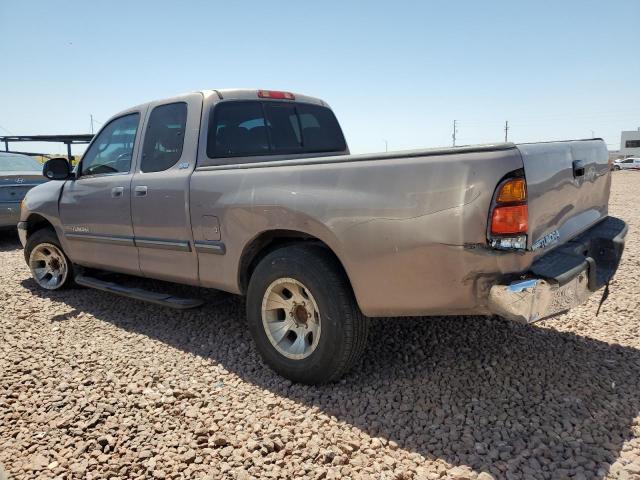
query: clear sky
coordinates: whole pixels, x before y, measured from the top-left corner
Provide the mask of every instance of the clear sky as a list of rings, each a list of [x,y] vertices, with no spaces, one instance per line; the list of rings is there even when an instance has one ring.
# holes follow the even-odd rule
[[[602,136],[613,150],[619,147],[620,131],[640,128],[640,1],[398,1],[207,1],[64,1],[0,0],[0,132],[20,134],[89,133],[91,113],[101,123],[120,110],[145,101],[200,89],[241,87],[289,90],[321,97],[334,108],[353,153],[383,151],[388,140],[389,150],[450,145],[453,119],[459,120],[458,144],[487,143],[504,140],[504,120],[510,120],[509,141],[532,141]]]

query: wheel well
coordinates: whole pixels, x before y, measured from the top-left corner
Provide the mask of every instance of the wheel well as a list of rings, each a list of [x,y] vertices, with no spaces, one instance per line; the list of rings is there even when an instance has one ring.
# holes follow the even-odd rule
[[[262,233],[255,238],[245,247],[241,257],[239,269],[239,283],[242,293],[246,292],[252,274],[259,262],[267,255],[273,251],[284,246],[299,244],[305,244],[319,246],[327,250],[335,259],[347,279],[348,277],[343,265],[337,256],[326,243],[314,236],[301,232],[289,230],[273,230]]]
[[[37,231],[45,228],[49,228],[54,229],[53,225],[46,219],[40,215],[36,214],[31,214],[27,220],[27,238]]]

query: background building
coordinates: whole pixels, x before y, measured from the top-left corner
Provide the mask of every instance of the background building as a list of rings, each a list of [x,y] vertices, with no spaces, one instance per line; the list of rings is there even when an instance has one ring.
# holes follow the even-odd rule
[[[636,130],[626,131],[622,131],[621,134],[620,155],[627,157],[630,156],[640,156],[640,127]]]

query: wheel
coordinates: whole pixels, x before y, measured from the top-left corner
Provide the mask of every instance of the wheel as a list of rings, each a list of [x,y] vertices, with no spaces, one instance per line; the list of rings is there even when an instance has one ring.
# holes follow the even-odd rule
[[[261,357],[276,372],[293,381],[310,384],[320,384],[336,380],[346,373],[360,357],[365,347],[368,328],[368,322],[359,309],[348,281],[337,261],[325,248],[313,246],[290,246],[273,251],[260,261],[251,276],[247,296],[247,315],[249,328]]]
[[[613,168],[614,171],[618,171],[622,169],[620,168],[622,167],[615,165]]]
[[[25,249],[25,258],[30,269],[32,276],[38,285],[43,288],[49,290],[56,290],[68,287],[73,283],[73,266],[61,247],[56,234],[53,230],[46,228],[35,232],[28,237]]]

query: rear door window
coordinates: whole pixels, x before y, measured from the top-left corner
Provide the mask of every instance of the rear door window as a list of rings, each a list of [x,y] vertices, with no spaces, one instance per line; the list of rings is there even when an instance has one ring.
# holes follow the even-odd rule
[[[211,158],[223,158],[230,157],[342,151],[346,149],[346,144],[336,118],[328,108],[316,105],[287,102],[231,101],[219,103],[214,109],[213,120],[209,126],[207,146],[207,155]]]
[[[187,105],[183,102],[156,106],[152,111],[147,126],[142,154],[141,172],[157,172],[167,170],[176,164],[182,155],[187,115]]]

